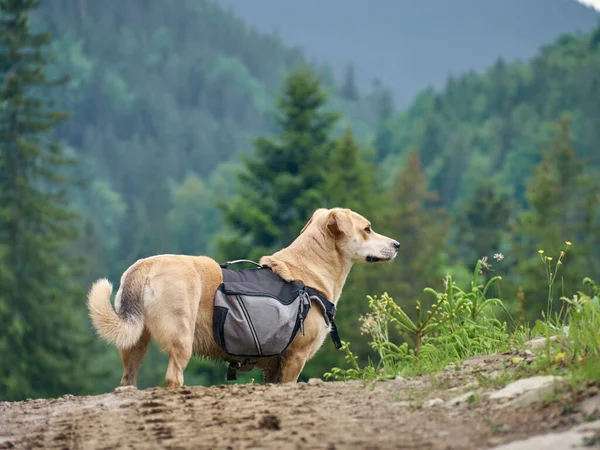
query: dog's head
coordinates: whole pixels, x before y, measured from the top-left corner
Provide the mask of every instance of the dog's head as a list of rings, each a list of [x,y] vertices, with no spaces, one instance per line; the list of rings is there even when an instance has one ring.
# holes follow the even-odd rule
[[[344,258],[354,263],[392,261],[396,256],[400,244],[395,240],[377,233],[373,230],[370,222],[365,218],[352,210],[341,208],[326,209],[322,208],[315,211],[308,223],[302,229],[301,234],[309,230],[314,233],[317,238],[328,240]]]

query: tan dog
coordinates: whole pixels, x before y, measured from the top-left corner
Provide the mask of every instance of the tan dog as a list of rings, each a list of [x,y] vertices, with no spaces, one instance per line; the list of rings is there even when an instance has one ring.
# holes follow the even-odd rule
[[[213,338],[213,310],[215,293],[222,280],[221,267],[213,259],[202,256],[172,255],[159,255],[138,260],[123,273],[115,300],[115,310],[110,303],[112,284],[106,279],[100,279],[93,284],[88,296],[88,306],[91,319],[100,336],[120,348],[124,369],[121,385],[136,385],[136,378],[151,339],[154,338],[169,357],[169,362],[165,380],[167,388],[183,386],[183,374],[192,354],[223,360],[226,356]],[[395,258],[400,243],[372,231],[370,221],[348,209],[317,209],[293,244],[269,256],[262,257],[260,263],[268,266],[285,281],[298,280],[321,292],[333,303],[337,303],[353,263],[389,261]],[[259,360],[257,367],[263,369],[266,383],[295,382],[307,361],[311,359],[325,340],[329,330],[319,307],[309,310],[304,326],[304,335],[299,333],[281,356]]]

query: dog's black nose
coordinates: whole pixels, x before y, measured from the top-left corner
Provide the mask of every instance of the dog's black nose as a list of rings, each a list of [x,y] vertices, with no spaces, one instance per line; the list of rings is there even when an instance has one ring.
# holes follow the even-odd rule
[[[392,244],[395,249],[398,249],[400,247],[400,243],[397,241],[393,241]]]

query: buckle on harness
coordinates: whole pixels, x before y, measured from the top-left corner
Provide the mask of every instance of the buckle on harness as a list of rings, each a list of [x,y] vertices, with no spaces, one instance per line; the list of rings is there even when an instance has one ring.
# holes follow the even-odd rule
[[[304,290],[300,304],[299,317],[300,315],[300,332],[303,336],[305,335],[304,330],[304,322],[308,313],[312,306],[311,298],[308,292]]]
[[[227,381],[232,381],[237,380],[237,372],[239,371],[243,372],[247,372],[253,369],[258,361],[251,361],[250,359],[246,359],[242,362],[236,361],[230,361],[227,371]]]

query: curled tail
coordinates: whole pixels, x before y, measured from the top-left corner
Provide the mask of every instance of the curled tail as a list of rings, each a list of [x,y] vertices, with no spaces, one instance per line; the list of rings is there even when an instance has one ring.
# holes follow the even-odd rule
[[[119,307],[120,312],[116,312],[111,303],[112,284],[106,279],[99,279],[92,286],[88,295],[88,305],[89,315],[95,328],[101,337],[121,349],[131,348],[138,342],[144,329],[144,325],[139,296],[137,296],[135,304],[129,303],[127,308]]]

